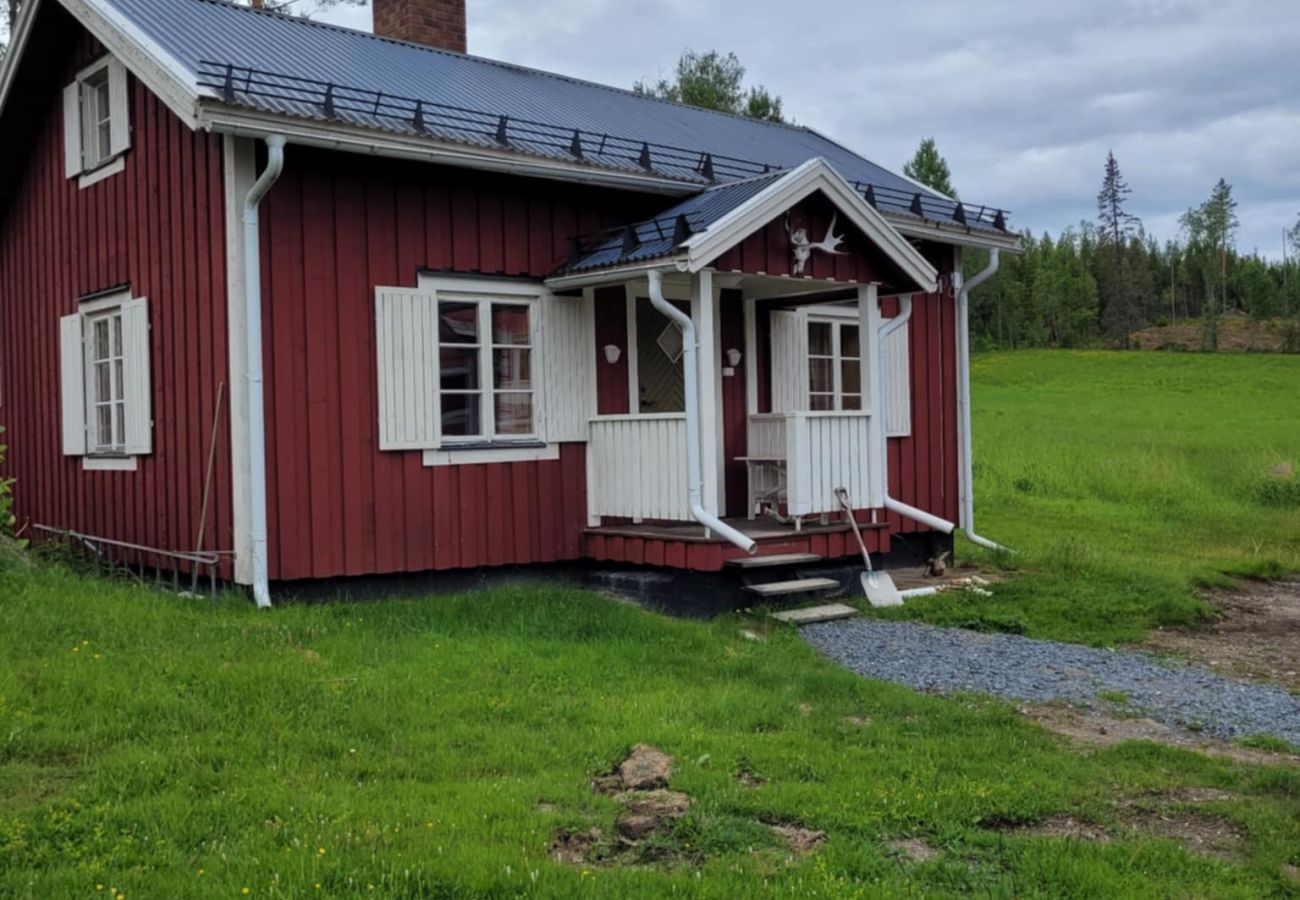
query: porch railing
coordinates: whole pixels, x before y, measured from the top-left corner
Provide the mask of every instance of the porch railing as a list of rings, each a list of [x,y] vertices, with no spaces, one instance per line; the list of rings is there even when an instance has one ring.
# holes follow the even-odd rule
[[[590,517],[608,516],[676,521],[689,521],[685,415],[678,413],[666,414],[603,416],[591,419],[588,449],[588,506]]]
[[[845,411],[841,412],[790,412],[757,414],[749,416],[747,449],[751,494],[769,495],[780,486],[788,514],[797,516],[837,511],[835,488],[845,487],[855,509],[871,507],[869,457],[871,416],[865,412]]]

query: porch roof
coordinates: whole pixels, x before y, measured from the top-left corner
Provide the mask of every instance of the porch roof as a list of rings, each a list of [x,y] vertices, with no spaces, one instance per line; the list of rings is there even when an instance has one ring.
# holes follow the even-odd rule
[[[547,281],[554,287],[570,287],[580,280],[589,283],[605,274],[614,280],[626,271],[671,266],[683,271],[699,271],[754,232],[813,194],[822,193],[919,290],[933,289],[938,273],[931,263],[883,217],[869,201],[846,182],[825,159],[814,158],[793,169],[777,171],[707,189],[668,208],[654,218],[591,235],[571,237],[569,258]]]

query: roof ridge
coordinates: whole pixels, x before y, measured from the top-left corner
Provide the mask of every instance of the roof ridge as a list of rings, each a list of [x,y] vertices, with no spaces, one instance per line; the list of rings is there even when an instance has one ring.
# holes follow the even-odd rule
[[[815,133],[808,126],[758,119],[738,114],[680,103],[623,88],[569,75],[468,53],[461,53],[415,42],[390,37],[359,29],[262,8],[256,8],[229,0],[191,0],[197,2],[226,7],[245,13],[273,18],[299,25],[355,35],[376,41],[462,59],[519,72],[534,74],[570,83],[599,89],[637,98],[641,100],[697,111],[704,114],[722,117],[808,134]]]

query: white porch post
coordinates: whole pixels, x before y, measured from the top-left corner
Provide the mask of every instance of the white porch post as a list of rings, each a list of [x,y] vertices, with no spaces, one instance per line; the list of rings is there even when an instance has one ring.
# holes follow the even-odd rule
[[[882,507],[887,493],[883,432],[885,425],[882,414],[881,393],[883,386],[879,384],[879,354],[884,351],[878,340],[881,317],[877,282],[859,286],[858,295],[860,374],[863,400],[870,413],[868,424],[868,445],[866,455],[870,504],[873,509]]]
[[[713,287],[713,272],[705,269],[693,277],[692,314],[696,328],[699,346],[697,351],[701,457],[702,463],[702,504],[707,512],[718,516],[721,505],[723,450],[720,433],[721,409],[720,336],[718,327],[718,300]]]

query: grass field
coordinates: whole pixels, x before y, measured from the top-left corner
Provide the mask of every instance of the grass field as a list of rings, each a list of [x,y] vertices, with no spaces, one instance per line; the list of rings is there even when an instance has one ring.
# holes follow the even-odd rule
[[[1242,764],[1142,742],[1082,753],[1023,720],[1009,706],[976,698],[939,699],[860,679],[823,662],[791,631],[733,618],[707,623],[670,620],[578,591],[523,587],[463,597],[255,610],[242,600],[184,601],[43,566],[0,585],[0,897],[157,897],[786,896],[1289,896],[1300,890],[1300,769]],[[1296,429],[1283,421],[1300,368],[1294,359],[1053,354],[982,357],[977,364],[980,511],[985,531],[1020,548],[1018,580],[958,615],[1098,642],[1136,635],[1146,622],[1193,618],[1201,612],[1187,585],[1222,570],[1295,566],[1298,509],[1250,500],[1278,460],[1299,461]],[[672,786],[694,798],[689,815],[617,864],[557,864],[547,854],[556,829],[611,831],[617,804],[589,787],[637,742],[651,742],[677,757]],[[1200,809],[1239,839],[1219,857],[1197,853],[1134,824],[1130,801],[1176,809],[1191,789],[1225,791]],[[1111,830],[1109,843],[1030,835],[1020,827],[1067,815]],[[768,826],[788,822],[827,832],[827,844],[806,857],[789,854]],[[889,843],[920,838],[939,855],[909,863]]]
[[[983,355],[972,361],[977,521],[980,532],[1018,551],[1005,562],[1024,576],[999,590],[996,599],[953,603],[950,597],[912,603],[903,614],[947,624],[965,624],[1101,645],[1138,640],[1153,625],[1193,623],[1207,611],[1192,591],[1195,584],[1221,582],[1225,572],[1265,576],[1300,570],[1300,479],[1271,474],[1275,466],[1300,472],[1300,356],[1042,351]],[[989,560],[989,554],[966,544],[958,552]]]

